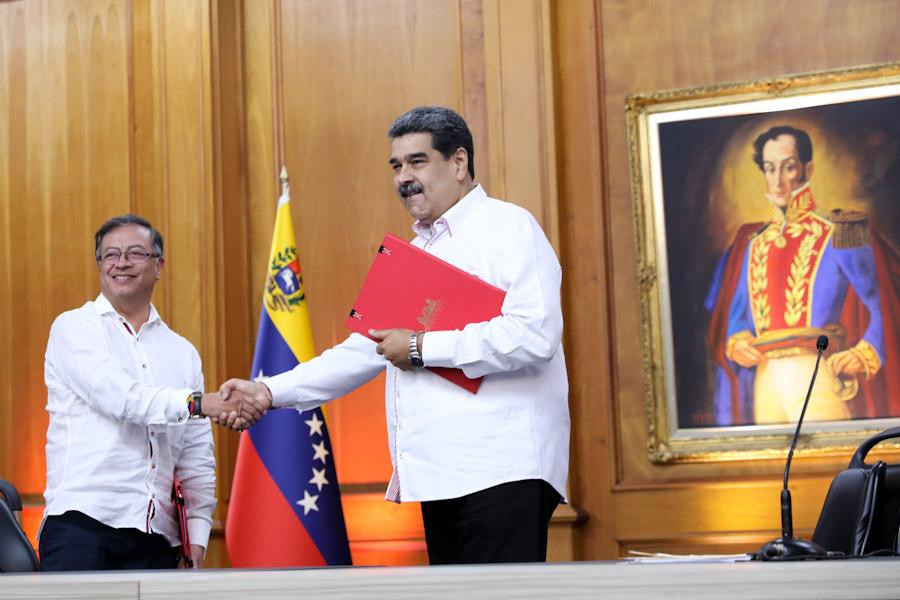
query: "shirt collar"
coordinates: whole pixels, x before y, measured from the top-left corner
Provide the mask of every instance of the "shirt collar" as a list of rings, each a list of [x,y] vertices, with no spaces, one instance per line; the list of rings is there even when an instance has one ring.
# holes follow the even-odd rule
[[[427,240],[434,236],[440,230],[446,229],[452,237],[454,231],[459,229],[464,221],[468,219],[474,212],[477,206],[481,204],[487,196],[481,184],[476,184],[471,190],[430,225],[423,224],[418,220],[412,224],[412,229],[415,234]]]
[[[124,319],[115,309],[108,300],[101,292],[95,300],[93,304],[93,308],[98,314],[103,315],[112,314]],[[151,302],[149,316],[147,324],[158,321],[162,321],[154,305]]]

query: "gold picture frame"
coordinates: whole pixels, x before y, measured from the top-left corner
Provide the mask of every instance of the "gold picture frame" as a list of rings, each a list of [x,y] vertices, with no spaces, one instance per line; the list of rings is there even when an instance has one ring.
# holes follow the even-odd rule
[[[766,197],[777,199],[778,191],[767,186],[761,150],[755,158],[753,143],[767,130],[785,125],[808,132],[812,147],[808,171],[803,171],[805,187],[815,193],[816,214],[824,214],[834,232],[862,232],[849,253],[862,255],[868,242],[880,263],[853,271],[853,277],[874,277],[879,283],[878,294],[882,315],[882,338],[879,346],[872,310],[840,332],[856,350],[865,349],[863,333],[874,341],[877,370],[865,370],[855,377],[839,373],[841,381],[862,380],[862,390],[844,405],[847,416],[805,421],[799,447],[820,454],[844,453],[873,432],[900,423],[900,401],[877,396],[882,387],[892,385],[900,370],[893,353],[900,333],[881,299],[897,295],[896,279],[880,280],[885,264],[895,269],[900,217],[895,207],[900,181],[900,62],[849,69],[787,76],[757,81],[629,96],[626,103],[638,263],[649,458],[658,463],[756,459],[782,455],[796,424],[794,418],[771,422],[760,417],[774,394],[748,394],[764,383],[755,378],[757,367],[742,367],[720,349],[740,338],[726,336],[742,314],[736,307],[751,268],[736,257],[752,255],[734,237],[745,221],[763,225],[750,236],[759,236],[774,212]],[[830,271],[824,269],[808,274],[808,303],[804,330],[814,330],[824,291]],[[797,371],[796,381],[777,389],[805,398],[812,369]],[[852,282],[840,309],[845,311],[856,291]],[[822,257],[851,255],[819,248]],[[872,298],[864,285],[859,285],[861,302]],[[763,283],[778,292],[774,276]],[[861,341],[849,339],[855,326]],[[835,325],[844,326],[844,311]],[[837,236],[827,242],[838,248]]]

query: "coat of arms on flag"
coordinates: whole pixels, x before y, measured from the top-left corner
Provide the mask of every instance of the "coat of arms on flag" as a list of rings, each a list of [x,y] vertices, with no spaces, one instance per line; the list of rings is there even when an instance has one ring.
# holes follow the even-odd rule
[[[271,310],[280,310],[292,312],[293,307],[305,301],[305,296],[303,290],[299,260],[297,254],[296,247],[289,246],[283,248],[272,256],[270,264],[270,271],[267,277],[264,295],[264,304]]]

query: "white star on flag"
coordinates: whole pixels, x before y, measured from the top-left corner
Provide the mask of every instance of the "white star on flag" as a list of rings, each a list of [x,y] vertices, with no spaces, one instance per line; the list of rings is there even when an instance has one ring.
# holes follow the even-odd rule
[[[304,498],[295,503],[304,507],[304,515],[308,514],[309,511],[312,510],[318,511],[319,510],[316,504],[317,500],[320,497],[317,495],[310,495],[308,491],[304,489]]]
[[[253,380],[255,382],[263,381],[266,378],[262,369],[261,368],[258,374]]]
[[[324,464],[326,461],[326,456],[330,453],[325,447],[325,442],[324,440],[318,444],[311,444],[315,452],[313,460],[321,460]]]
[[[310,428],[310,435],[314,435],[312,434],[315,433],[321,436],[322,432],[321,428],[324,423],[324,421],[318,419],[317,413],[313,412],[312,419],[304,421]]]
[[[308,482],[317,485],[319,491],[321,492],[323,486],[329,484],[329,481],[325,477],[325,469],[319,470],[313,467],[312,469],[313,473],[313,478]]]

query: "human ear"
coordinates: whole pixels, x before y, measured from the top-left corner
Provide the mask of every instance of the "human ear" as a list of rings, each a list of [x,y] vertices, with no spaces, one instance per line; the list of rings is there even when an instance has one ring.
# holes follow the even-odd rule
[[[460,147],[456,151],[453,158],[456,165],[456,179],[461,182],[464,180],[468,172],[468,163],[469,159],[468,154],[464,148]]]

